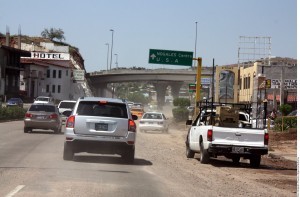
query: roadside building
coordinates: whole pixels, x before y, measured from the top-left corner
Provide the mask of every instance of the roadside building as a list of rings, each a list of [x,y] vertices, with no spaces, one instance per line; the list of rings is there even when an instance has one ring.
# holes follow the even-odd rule
[[[264,102],[267,102],[267,113],[270,113],[273,109],[277,110],[279,105],[284,104],[290,104],[295,110],[297,105],[297,60],[289,58],[273,57],[270,62],[270,65],[265,65],[263,61],[250,62],[239,68],[237,64],[224,66],[218,66],[216,69],[216,82],[215,97],[216,101],[225,102],[237,102],[241,103],[252,104],[252,109],[253,117],[257,117],[263,110]],[[283,85],[281,87],[281,81],[284,81]]]
[[[19,97],[20,95],[20,73],[23,69],[20,62],[20,57],[25,57],[30,56],[30,52],[9,46],[9,39],[8,37],[7,45],[2,45],[0,41],[0,96],[2,101],[3,101],[7,98],[15,97]]]

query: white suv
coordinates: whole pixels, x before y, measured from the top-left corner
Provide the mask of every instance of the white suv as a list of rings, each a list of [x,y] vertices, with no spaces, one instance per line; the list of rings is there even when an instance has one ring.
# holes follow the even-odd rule
[[[136,131],[136,125],[134,120],[137,120],[137,116],[131,115],[127,102],[125,100],[108,98],[92,97],[83,97],[78,99],[72,112],[70,110],[63,112],[64,115],[69,116],[66,122],[65,137],[63,157],[64,160],[72,160],[75,153],[84,152],[90,153],[111,154],[119,154],[125,162],[130,163],[134,162]]]

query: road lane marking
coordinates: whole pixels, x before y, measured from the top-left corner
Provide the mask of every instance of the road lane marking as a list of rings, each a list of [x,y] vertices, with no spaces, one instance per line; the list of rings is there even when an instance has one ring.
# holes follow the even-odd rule
[[[16,194],[23,188],[26,186],[24,185],[18,185],[17,187],[4,197],[12,197]]]

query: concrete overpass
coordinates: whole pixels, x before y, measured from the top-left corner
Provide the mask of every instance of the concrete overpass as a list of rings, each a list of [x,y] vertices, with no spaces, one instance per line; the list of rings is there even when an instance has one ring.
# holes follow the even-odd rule
[[[86,77],[90,80],[95,96],[109,97],[107,85],[111,83],[134,82],[148,82],[154,85],[155,89],[157,93],[157,100],[159,106],[163,104],[166,90],[167,86],[171,86],[172,95],[174,98],[178,97],[180,88],[183,84],[194,83],[196,79],[196,69],[156,69],[152,70],[148,69],[143,70],[125,69],[117,69],[119,70],[114,70],[97,72],[87,73]],[[202,67],[202,78],[212,78],[212,67]]]

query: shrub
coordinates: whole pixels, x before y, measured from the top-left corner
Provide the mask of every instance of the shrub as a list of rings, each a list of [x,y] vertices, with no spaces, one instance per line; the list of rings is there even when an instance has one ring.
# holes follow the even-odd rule
[[[282,131],[282,123],[283,122],[283,131],[288,130],[290,128],[297,128],[297,117],[280,117],[281,118],[277,118],[275,119],[275,123],[274,130],[277,131]],[[283,118],[283,121],[282,120],[282,118]]]
[[[0,120],[11,120],[20,119],[24,118],[26,111],[27,110],[22,108],[16,107],[0,107]]]
[[[174,108],[172,111],[174,119],[177,121],[186,121],[188,118],[189,112],[186,108],[182,107],[177,107],[179,108]]]
[[[179,107],[185,107],[190,106],[190,100],[186,98],[175,98],[173,101],[173,105]]]
[[[285,116],[291,112],[292,108],[292,106],[287,104],[284,104],[280,106],[279,109],[283,116]]]

